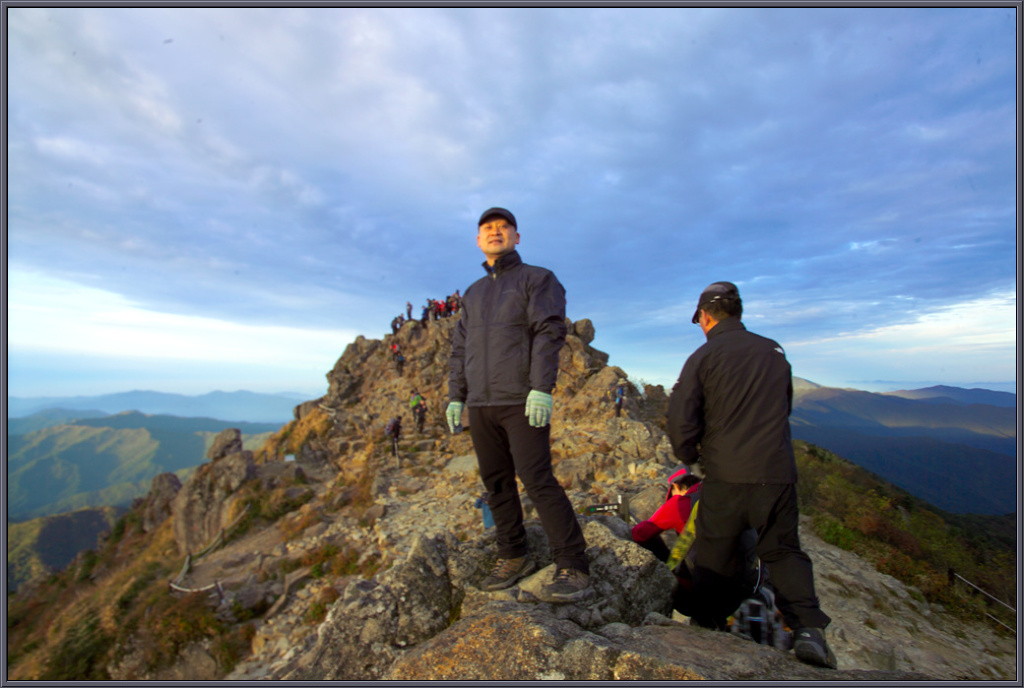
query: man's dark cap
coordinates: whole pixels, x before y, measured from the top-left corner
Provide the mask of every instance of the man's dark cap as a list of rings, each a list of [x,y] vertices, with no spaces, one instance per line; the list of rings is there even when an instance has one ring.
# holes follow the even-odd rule
[[[501,217],[508,221],[512,226],[517,228],[517,223],[515,217],[509,210],[499,207],[493,207],[483,212],[478,222],[478,226],[482,224],[487,220],[494,217]]]
[[[699,319],[699,314],[702,309],[716,301],[725,298],[740,300],[738,289],[734,283],[721,281],[713,283],[704,289],[700,296],[697,308],[692,318],[692,323],[697,323]]]

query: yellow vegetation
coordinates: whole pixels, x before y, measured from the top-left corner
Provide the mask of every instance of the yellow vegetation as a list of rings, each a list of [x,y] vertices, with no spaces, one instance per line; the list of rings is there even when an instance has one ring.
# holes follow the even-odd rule
[[[269,436],[262,448],[257,454],[260,461],[275,460],[286,454],[298,454],[304,446],[312,441],[318,440],[326,445],[326,439],[333,426],[333,419],[320,408],[315,408],[299,420],[290,422],[279,431]]]

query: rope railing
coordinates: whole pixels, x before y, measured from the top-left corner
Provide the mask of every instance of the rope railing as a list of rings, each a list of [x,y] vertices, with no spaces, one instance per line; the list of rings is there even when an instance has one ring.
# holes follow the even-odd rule
[[[1012,633],[1016,633],[1015,629],[1012,628],[1008,625],[990,614],[989,615],[986,611],[985,615],[989,618],[1005,628]]]
[[[1013,607],[992,595],[955,572],[952,574],[957,578],[1001,605],[1013,612],[1016,613],[1016,611]]]

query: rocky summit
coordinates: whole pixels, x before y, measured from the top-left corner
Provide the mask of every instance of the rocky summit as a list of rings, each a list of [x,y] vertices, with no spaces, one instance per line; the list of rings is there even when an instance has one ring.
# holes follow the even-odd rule
[[[587,543],[595,595],[586,601],[558,606],[539,601],[535,593],[553,574],[545,535],[525,498],[530,546],[540,570],[506,591],[482,592],[476,586],[496,558],[493,530],[485,529],[477,503],[482,491],[469,434],[449,435],[444,419],[449,349],[455,317],[422,324],[413,320],[382,340],[356,338],[328,374],[328,394],[295,408],[295,419],[256,453],[245,452],[230,432],[216,441],[206,463],[183,485],[159,479],[147,503],[147,529],[170,528],[184,564],[173,584],[180,594],[203,590],[223,621],[249,627],[251,641],[237,664],[225,673],[207,643],[195,642],[162,670],[145,669],[126,646],[109,673],[117,680],[589,680],[898,680],[1016,679],[1016,644],[984,627],[965,624],[853,554],[824,543],[803,520],[801,539],[813,562],[821,605],[834,620],[827,635],[838,660],[838,671],[805,666],[792,653],[689,625],[670,605],[674,579],[667,567],[630,540],[630,525],[649,516],[664,498],[665,480],[676,464],[663,428],[666,396],[662,387],[637,386],[592,345],[596,334],[590,321],[569,322],[554,399],[552,442],[555,470],[579,515]],[[422,432],[418,432],[407,402],[414,390],[425,396],[429,408]],[[615,503],[626,496],[629,513],[583,515],[586,505]],[[383,428],[396,415],[404,416],[397,457]],[[611,391],[623,379],[630,390],[620,416],[616,416]],[[400,374],[392,353],[396,344],[406,360]]]

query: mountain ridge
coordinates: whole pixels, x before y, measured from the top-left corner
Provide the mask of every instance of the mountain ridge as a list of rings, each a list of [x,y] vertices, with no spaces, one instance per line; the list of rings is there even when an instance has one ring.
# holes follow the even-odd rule
[[[1016,394],[980,388],[966,388],[943,385],[937,385],[921,389],[892,391],[884,394],[911,399],[946,402],[953,402],[966,405],[975,404],[1016,408]]]
[[[113,414],[129,411],[159,415],[173,415],[185,417],[210,417],[218,420],[238,422],[286,422],[290,419],[294,406],[309,397],[296,393],[265,394],[240,390],[232,392],[215,391],[199,395],[189,395],[143,390],[136,390],[103,395],[60,397],[9,397],[7,401],[7,418],[19,418],[51,409],[90,410]]]
[[[963,395],[948,387],[921,390],[919,397],[826,387],[807,381],[795,381],[791,425],[793,438],[806,440],[833,451],[946,510],[960,513],[971,512],[991,515],[1016,512],[1017,459],[1016,406],[1008,404],[1009,393],[997,393],[991,398],[1005,403],[999,406],[976,403],[977,397],[965,389]],[[956,480],[957,490],[949,489],[949,482]]]
[[[147,494],[151,479],[161,472],[174,472],[183,477],[201,463],[214,435],[229,427],[242,429],[246,443],[259,443],[280,425],[272,423],[241,423],[208,418],[188,418],[127,412],[88,418],[58,418],[62,422],[19,434],[9,434],[6,457],[8,518],[15,522],[91,506],[128,506],[132,499]],[[28,428],[33,426],[31,416],[25,419]]]

